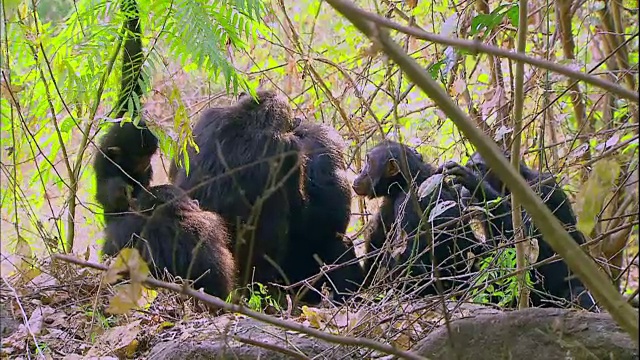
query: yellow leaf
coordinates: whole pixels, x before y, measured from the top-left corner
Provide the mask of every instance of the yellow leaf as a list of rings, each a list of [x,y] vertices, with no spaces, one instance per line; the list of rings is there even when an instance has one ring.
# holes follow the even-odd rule
[[[32,251],[29,244],[28,243],[22,236],[18,236],[18,237],[14,251],[15,254],[23,258],[32,258]]]
[[[577,228],[586,235],[590,234],[595,226],[599,214],[606,198],[610,192],[619,174],[620,168],[616,161],[604,159],[595,163],[591,174],[588,180],[582,186],[577,197],[576,205],[578,221]]]
[[[302,309],[303,314],[309,322],[311,326],[315,327],[316,328],[320,328],[322,323],[322,321],[321,317],[317,312],[306,306],[303,306]]]
[[[149,267],[140,255],[137,249],[127,248],[123,248],[118,254],[114,262],[107,271],[104,276],[107,283],[114,283],[122,277],[121,273],[129,273],[129,276],[132,282],[142,282],[149,274]]]
[[[14,258],[13,262],[19,275],[18,283],[24,284],[29,282],[41,274],[41,270],[34,266],[34,258],[32,250],[28,242],[22,237],[18,236],[15,247],[13,259]]]
[[[136,338],[132,342],[127,345],[124,349],[124,353],[127,358],[132,358],[133,356],[136,352],[138,348],[139,342]]]
[[[110,300],[109,305],[106,311],[112,314],[122,314],[126,313],[130,310],[137,307],[140,298],[142,294],[140,285],[133,283],[120,285],[117,291],[113,298]]]
[[[122,326],[113,327],[102,334],[94,344],[90,350],[85,354],[85,358],[94,358],[109,355],[115,355],[119,358],[132,358],[139,346],[138,336],[142,330],[140,319]]]
[[[5,19],[9,20],[13,22],[15,16],[19,13],[15,10],[18,10],[19,6],[21,9],[26,7],[26,1],[18,0],[3,0],[2,2],[5,14]],[[27,11],[22,11],[20,12],[24,14]]]

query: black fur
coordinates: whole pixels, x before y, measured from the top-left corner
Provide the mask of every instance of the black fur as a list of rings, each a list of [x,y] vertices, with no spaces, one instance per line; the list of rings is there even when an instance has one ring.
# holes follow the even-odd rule
[[[367,153],[366,165],[352,184],[356,194],[370,198],[383,197],[380,210],[366,226],[365,243],[367,253],[382,247],[389,237],[393,223],[397,220],[402,231],[406,237],[406,247],[397,261],[392,259],[388,264],[376,264],[370,259],[366,260],[368,276],[372,275],[379,265],[402,269],[409,268],[412,276],[420,277],[417,293],[425,294],[436,293],[439,289],[437,285],[428,281],[429,275],[436,275],[447,280],[441,280],[441,290],[446,290],[456,285],[464,284],[469,274],[469,267],[466,261],[468,251],[478,254],[485,248],[477,242],[468,222],[452,221],[460,218],[461,212],[456,192],[443,183],[430,192],[421,196],[417,194],[417,187],[433,175],[434,169],[423,161],[419,154],[407,146],[391,141],[387,141],[378,145]],[[438,204],[446,201],[456,204],[434,218],[432,222],[426,220]],[[419,254],[418,261],[408,264],[413,254]]]
[[[594,301],[579,279],[571,275],[566,261],[560,260],[539,267],[531,273],[536,285],[531,293],[531,301],[533,306],[551,307],[564,306],[574,301],[587,310],[594,308]],[[509,192],[499,178],[488,166],[479,153],[474,153],[464,167],[454,162],[448,162],[437,170],[455,176],[455,180],[473,194],[472,198],[481,203],[509,195]],[[566,194],[557,183],[553,174],[547,173],[540,173],[520,163],[520,173],[541,196],[546,205],[565,226],[572,238],[579,244],[583,244],[585,240],[583,234],[576,229],[576,218]],[[501,234],[508,239],[513,239],[514,234],[512,224],[511,205],[508,200],[504,199],[493,209],[492,220],[486,225],[490,225],[494,234]],[[527,213],[523,210],[523,219],[527,235],[538,240],[539,253],[538,261],[542,261],[556,254],[550,245],[545,241]]]
[[[234,260],[228,248],[228,238],[224,221],[216,214],[201,210],[196,201],[192,200],[180,189],[172,185],[160,185],[149,188],[149,192],[142,193],[139,199],[132,202],[138,205],[139,209],[126,214],[122,214],[108,223],[105,230],[106,236],[103,253],[110,256],[114,256],[125,247],[136,248],[150,267],[154,276],[161,276],[164,268],[174,276],[179,276],[183,279],[198,280],[193,284],[196,289],[203,287],[206,293],[225,299],[233,289],[236,273]],[[112,188],[129,186],[119,177],[109,179]]]
[[[350,205],[348,185],[340,171],[345,168],[340,146],[331,138],[327,128],[306,123],[293,117],[289,104],[270,90],[258,90],[257,101],[248,95],[239,96],[236,105],[208,110],[193,129],[194,136],[200,152],[189,150],[190,170],[189,176],[173,163],[172,168],[174,183],[190,193],[204,208],[221,214],[230,226],[231,240],[240,272],[240,283],[245,284],[255,281],[263,283],[284,281],[282,272],[289,283],[296,283],[320,272],[320,265],[313,257],[314,253],[325,263],[342,262],[354,259],[356,253],[341,240],[346,230]],[[360,283],[362,275],[357,264],[332,271],[329,276],[337,289],[336,300],[340,300],[344,291],[354,289],[349,281]],[[314,302],[318,300],[317,295],[310,290],[302,300]],[[262,211],[252,215],[252,209],[259,209],[262,197]]]
[[[265,255],[277,264],[282,264],[286,255],[292,214],[300,213],[303,205],[303,194],[301,190],[300,144],[292,132],[292,114],[288,104],[269,91],[259,91],[257,102],[249,96],[241,97],[235,105],[222,108],[209,109],[201,118],[192,131],[200,152],[189,149],[190,169],[189,175],[182,169],[177,169],[174,176],[174,184],[189,192],[192,198],[197,199],[203,208],[220,214],[228,223],[234,252],[240,273],[240,283],[244,284],[255,280],[264,284],[278,279],[279,271],[266,259]]]
[[[144,58],[141,37],[142,30],[141,29],[139,11],[137,1],[133,0],[123,0],[121,9],[125,16],[125,22],[124,27],[126,32],[123,53],[121,85],[117,103],[114,109],[116,112],[116,118],[121,118],[128,112],[130,103],[134,103],[132,118],[138,117],[139,110],[135,105],[137,100],[138,104],[142,95],[142,90],[139,81],[144,75],[142,69]]]
[[[349,182],[346,177],[346,164],[343,157],[344,144],[336,131],[328,127],[297,119],[294,132],[301,144],[306,157],[306,170],[304,188],[306,192],[306,200],[302,219],[293,223],[293,233],[290,242],[290,254],[286,263],[286,273],[294,283],[319,273],[318,264],[313,258],[314,253],[325,263],[339,265],[336,269],[328,273],[335,295],[333,300],[342,301],[345,297],[345,291],[354,292],[363,281],[362,269],[357,261],[353,244],[343,240],[350,219],[351,201],[351,191]],[[319,300],[315,293],[309,292],[305,300],[313,303]],[[321,282],[314,284],[315,288],[320,288]],[[353,263],[350,265],[340,265],[347,262]]]

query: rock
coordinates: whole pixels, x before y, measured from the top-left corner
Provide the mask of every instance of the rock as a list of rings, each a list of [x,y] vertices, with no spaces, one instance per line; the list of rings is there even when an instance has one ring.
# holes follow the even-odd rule
[[[450,322],[450,330],[445,326],[438,327],[415,347],[415,352],[431,359],[479,360],[484,359],[525,359],[529,360],[570,359],[608,359],[625,360],[638,359],[638,346],[628,334],[618,327],[608,314],[601,314],[561,309],[551,309],[532,308],[523,310],[461,319]]]
[[[163,360],[174,360],[183,359],[198,360],[253,359],[270,360],[295,358],[292,354],[298,354],[312,358],[315,357],[329,359],[362,359],[354,348],[333,345],[298,333],[277,328],[246,317],[235,317],[231,315],[226,315],[215,319],[215,324],[209,319],[208,323],[193,324],[193,331],[181,329],[179,334],[173,334],[174,339],[160,342],[153,346],[146,359]],[[245,339],[267,345],[261,347],[243,342]],[[277,350],[269,349],[269,345],[274,345],[291,353],[287,354]]]

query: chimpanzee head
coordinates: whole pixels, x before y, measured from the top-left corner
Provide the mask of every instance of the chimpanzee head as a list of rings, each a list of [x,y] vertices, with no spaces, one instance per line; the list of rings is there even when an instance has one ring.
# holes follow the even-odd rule
[[[106,156],[119,165],[126,171],[137,174],[146,172],[151,165],[151,158],[158,149],[158,140],[148,128],[145,122],[141,120],[138,125],[128,122],[118,124],[114,124],[101,141],[101,147],[103,153],[98,156]]]
[[[264,126],[279,131],[285,132],[292,131],[296,126],[296,121],[293,115],[293,111],[287,100],[276,92],[272,90],[262,89],[257,89],[255,99],[246,92],[240,93],[233,113],[243,114],[237,118],[245,121],[249,118],[254,125]]]
[[[470,169],[475,173],[482,177],[484,181],[488,182],[491,187],[500,192],[505,192],[503,193],[508,194],[508,189],[503,189],[504,184],[501,179],[497,175],[497,173],[490,168],[484,159],[479,152],[475,152],[468,160],[465,166]],[[506,151],[505,150],[504,154],[508,161],[510,159],[510,152]],[[520,173],[524,174],[523,164],[521,162],[520,167]]]
[[[402,189],[412,180],[411,176],[421,169],[422,157],[417,151],[405,145],[391,141],[386,141],[372,148],[366,155],[365,163],[361,172],[354,181],[352,187],[357,195],[372,198],[386,196]]]

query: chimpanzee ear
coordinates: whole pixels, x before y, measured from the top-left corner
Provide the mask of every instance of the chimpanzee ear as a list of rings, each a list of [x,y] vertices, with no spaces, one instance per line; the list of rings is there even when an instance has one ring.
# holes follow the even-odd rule
[[[392,158],[387,162],[385,172],[385,177],[392,177],[396,175],[400,172],[400,168],[398,163],[397,160]]]
[[[121,148],[116,146],[111,146],[113,147],[108,147],[106,150],[107,155],[117,155],[121,154]]]

